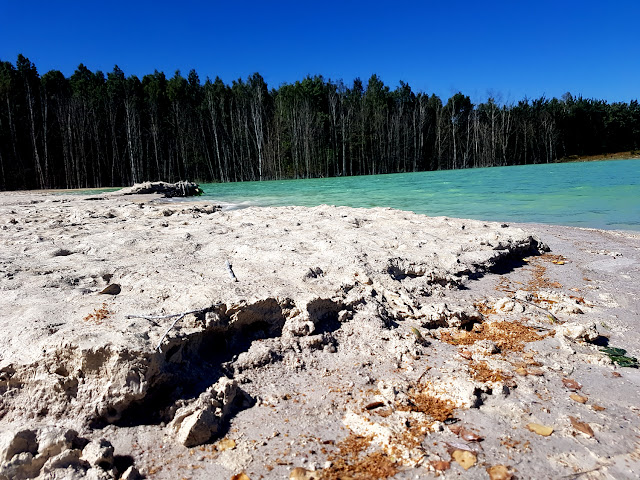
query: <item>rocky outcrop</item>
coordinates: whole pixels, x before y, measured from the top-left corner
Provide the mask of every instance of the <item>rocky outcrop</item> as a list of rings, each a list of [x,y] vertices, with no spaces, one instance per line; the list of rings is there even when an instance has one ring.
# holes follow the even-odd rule
[[[92,201],[70,219],[65,205],[39,206],[38,214],[53,222],[40,235],[58,235],[57,248],[67,248],[69,255],[51,255],[47,249],[40,260],[27,258],[20,247],[24,234],[11,235],[7,261],[17,276],[0,279],[0,287],[13,290],[18,281],[26,289],[17,305],[30,315],[32,289],[45,297],[54,310],[21,320],[43,326],[36,331],[39,348],[4,351],[0,360],[0,419],[10,422],[42,416],[60,421],[73,418],[82,429],[111,425],[169,425],[179,443],[193,447],[219,435],[235,408],[251,401],[241,389],[240,377],[265,366],[281,362],[299,369],[301,353],[321,351],[332,354],[340,347],[334,334],[348,322],[377,332],[409,318],[428,328],[469,328],[483,318],[472,306],[433,300],[432,295],[458,288],[511,256],[538,252],[539,242],[521,230],[481,224],[462,229],[462,221],[425,217],[379,209],[366,212],[348,208],[269,209],[230,213],[200,210],[176,211],[150,205],[101,205]],[[198,185],[181,182],[175,185],[148,183],[132,187],[127,193],[184,192]],[[390,348],[398,361],[414,353],[411,339],[395,339]],[[92,226],[71,237],[66,222],[78,223],[80,214]],[[229,279],[221,251],[229,251],[238,281]],[[374,235],[363,235],[362,230],[375,221],[388,227]],[[17,337],[11,345],[22,345],[26,341]],[[103,458],[98,447],[91,458]],[[166,330],[177,316],[177,325]],[[63,318],[63,324],[48,319]],[[318,232],[315,225],[328,227]]]
[[[136,467],[148,478],[182,478],[186,468],[201,471],[198,478],[237,478],[249,466],[267,478],[286,478],[299,463],[308,471],[340,467],[341,462],[318,454],[318,437],[329,453],[345,429],[359,437],[371,437],[400,463],[422,476],[426,455],[450,459],[443,443],[461,445],[450,426],[477,421],[487,439],[486,457],[502,454],[506,434],[534,444],[534,438],[517,435],[519,426],[531,423],[528,407],[573,442],[570,420],[585,405],[585,422],[627,409],[592,410],[588,397],[607,390],[587,387],[595,368],[604,369],[609,385],[625,386],[608,371],[616,367],[591,343],[612,321],[596,303],[603,285],[584,286],[586,273],[576,271],[575,264],[539,254],[545,246],[523,230],[490,223],[428,217],[384,209],[365,210],[335,207],[222,210],[196,202],[169,205],[110,196],[106,202],[60,198],[19,206],[0,207],[3,223],[0,287],[0,474],[7,478],[137,478]],[[581,381],[585,404],[568,396],[561,378],[569,376]],[[545,461],[549,449],[540,443],[532,453],[532,462]],[[619,446],[612,435],[602,433],[603,444]],[[545,419],[547,400],[554,418]],[[613,337],[612,346],[630,348]],[[270,462],[274,470],[268,474],[262,465]],[[572,369],[587,371],[581,378]]]
[[[0,436],[0,480],[15,480],[31,478],[60,478],[75,479],[86,478],[105,479],[122,478],[119,476],[127,472],[130,478],[139,478],[137,471],[133,465],[116,466],[114,460],[114,448],[108,440],[89,441],[80,437],[75,430],[57,426],[47,426],[39,428],[14,429],[4,431]]]
[[[239,391],[236,381],[225,378],[221,378],[216,384],[210,387],[195,401],[178,409],[170,426],[175,432],[178,441],[188,447],[200,445],[210,440],[212,436],[216,434],[232,410]]]

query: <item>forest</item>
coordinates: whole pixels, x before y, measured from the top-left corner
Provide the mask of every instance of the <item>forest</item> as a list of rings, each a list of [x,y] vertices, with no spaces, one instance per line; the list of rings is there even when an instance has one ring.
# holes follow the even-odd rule
[[[637,100],[615,103],[565,94],[560,98],[524,99],[508,105],[489,97],[484,103],[472,104],[470,97],[458,92],[445,102],[436,95],[413,91],[404,81],[393,90],[373,74],[366,83],[357,77],[350,85],[315,75],[270,89],[259,72],[226,85],[220,78],[201,80],[194,69],[185,77],[178,71],[169,78],[158,70],[143,77],[128,76],[116,65],[112,72],[91,71],[81,63],[69,79],[56,69],[40,75],[35,65],[21,54],[15,63],[0,61],[0,190],[123,186],[147,180],[217,182],[358,175],[555,162],[576,155],[596,155],[610,152],[633,151],[640,149],[640,107]]]

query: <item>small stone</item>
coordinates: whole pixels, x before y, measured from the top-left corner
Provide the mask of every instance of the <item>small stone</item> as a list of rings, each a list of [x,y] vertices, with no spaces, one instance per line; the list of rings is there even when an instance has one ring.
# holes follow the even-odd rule
[[[382,407],[385,405],[384,402],[380,401],[377,401],[367,404],[365,407],[366,410],[372,410],[377,408]]]
[[[100,439],[99,441],[92,441],[86,445],[82,452],[82,459],[85,460],[94,466],[98,466],[105,470],[112,468],[114,460],[114,448],[110,442],[104,439]]]
[[[495,465],[487,468],[487,472],[489,475],[490,480],[510,480],[514,477],[509,472],[507,467],[503,465]]]
[[[38,450],[38,445],[35,431],[27,429],[15,433],[11,432],[5,432],[0,437],[0,459],[5,460],[11,460],[13,456],[22,453],[27,452],[35,455]]]
[[[456,463],[458,463],[463,469],[467,470],[473,466],[476,462],[477,458],[475,454],[471,452],[464,450],[456,450],[452,453],[452,457]]]
[[[234,475],[231,478],[231,480],[250,480],[250,478],[246,473],[242,472],[241,473]]]
[[[314,323],[305,315],[293,315],[286,321],[284,330],[289,334],[295,336],[306,336],[310,335],[315,331],[316,327]]]
[[[580,395],[576,393],[571,393],[570,396],[571,399],[579,403],[584,404],[587,402],[588,398],[588,397]]]
[[[202,410],[194,413],[182,420],[177,436],[178,441],[187,447],[191,447],[203,444],[209,440],[214,433],[218,431],[220,419],[214,415],[210,410]]]
[[[229,439],[225,438],[221,440],[216,444],[217,451],[221,451],[230,450],[235,448],[236,446],[236,441],[232,439]]]
[[[508,312],[513,311],[513,310],[515,306],[515,302],[514,301],[506,297],[499,300],[495,303],[494,308],[497,311]]]
[[[81,451],[76,449],[72,450],[65,450],[61,453],[47,460],[42,469],[42,473],[47,474],[52,472],[57,469],[65,469],[72,466],[79,466],[83,465],[88,466],[87,463],[80,459]]]
[[[120,478],[120,480],[139,480],[142,478],[139,472],[134,466],[129,466],[125,471]]]
[[[49,458],[59,454],[64,450],[71,448],[73,442],[77,437],[78,435],[76,431],[59,427],[48,426],[41,429],[38,433],[38,456],[42,458]]]
[[[472,360],[473,357],[471,352],[467,350],[462,350],[464,351],[459,351],[459,355],[464,358],[468,360]]]
[[[494,306],[495,311],[500,312],[506,313],[510,312],[517,313],[523,313],[525,309],[522,305],[509,298],[505,297],[497,301]]]
[[[323,351],[326,353],[336,353],[337,350],[336,349],[335,345],[331,344],[328,344],[323,347]]]
[[[188,447],[197,446],[210,440],[212,436],[216,434],[225,418],[230,413],[235,398],[239,391],[237,381],[225,378],[221,379],[201,394],[196,401],[183,407],[179,408],[169,426],[177,433],[176,437],[179,442]]]
[[[526,428],[532,432],[542,436],[550,436],[553,432],[555,430],[551,427],[545,426],[538,424],[534,423],[530,423],[526,425]]]
[[[318,480],[322,477],[319,471],[311,471],[301,467],[295,467],[291,472],[289,478],[291,480]]]
[[[473,347],[473,350],[478,353],[491,355],[494,354],[499,353],[500,350],[496,343],[490,340],[480,340],[475,343]]]
[[[476,433],[464,428],[460,428],[458,435],[463,439],[468,442],[478,442],[483,440],[483,437],[477,434]]]
[[[566,323],[557,327],[555,337],[563,337],[573,341],[578,341],[591,342],[597,339],[599,335],[595,324],[593,323],[586,325],[575,323]],[[575,314],[579,312],[571,312]]]
[[[117,295],[121,292],[121,288],[119,284],[113,284],[109,285],[104,289],[100,292],[99,291],[100,294]]]
[[[516,300],[520,300],[529,302],[532,301],[533,297],[532,293],[528,291],[522,290],[517,290],[515,293],[514,297]]]

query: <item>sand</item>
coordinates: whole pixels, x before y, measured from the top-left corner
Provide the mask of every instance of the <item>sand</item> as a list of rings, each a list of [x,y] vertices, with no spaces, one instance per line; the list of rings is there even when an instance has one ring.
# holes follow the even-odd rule
[[[638,369],[619,366],[600,350],[605,345],[626,349],[631,357],[640,354],[639,318],[640,236],[636,233],[429,217],[390,209],[357,209],[333,206],[265,208],[224,211],[203,202],[165,202],[156,196],[78,195],[11,191],[0,196],[0,478],[153,478],[162,479],[403,478],[636,478],[640,470],[638,437],[640,376]]]

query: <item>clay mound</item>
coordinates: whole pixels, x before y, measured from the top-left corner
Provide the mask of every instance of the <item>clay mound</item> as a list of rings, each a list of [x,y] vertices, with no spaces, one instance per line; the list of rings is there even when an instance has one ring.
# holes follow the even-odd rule
[[[427,326],[473,324],[483,317],[474,308],[434,307],[442,291],[457,290],[494,269],[508,269],[511,262],[547,248],[523,230],[485,222],[427,217],[388,209],[316,208],[288,207],[225,212],[195,208],[171,211],[158,204],[137,205],[111,198],[106,203],[52,197],[43,203],[23,205],[23,219],[4,230],[6,244],[0,262],[8,274],[0,279],[0,311],[11,313],[1,316],[0,420],[9,426],[23,422],[64,424],[84,432],[108,426],[165,425],[172,439],[188,447],[215,440],[235,414],[254,405],[261,395],[259,386],[247,390],[242,384],[254,371],[269,365],[295,366],[300,353],[319,352],[329,355],[353,341],[372,345],[383,330],[394,330],[406,318]],[[393,335],[400,351],[416,349],[414,339]],[[34,452],[24,471],[38,470],[40,459]],[[347,324],[360,325],[350,340],[342,330]]]

